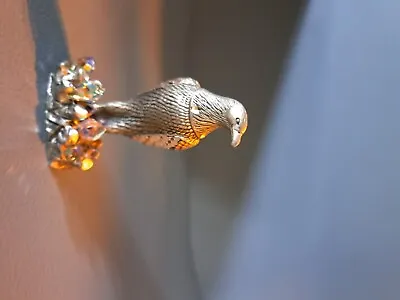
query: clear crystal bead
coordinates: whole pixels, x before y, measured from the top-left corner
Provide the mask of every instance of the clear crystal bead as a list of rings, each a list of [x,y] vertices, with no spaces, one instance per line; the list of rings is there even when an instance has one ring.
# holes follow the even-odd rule
[[[65,86],[70,86],[70,81],[73,79],[75,71],[75,66],[68,62],[64,62],[60,64],[55,76],[55,81],[59,84],[61,84]]]
[[[81,83],[86,81],[90,79],[88,74],[84,69],[72,64],[68,62],[63,62],[65,63],[60,64],[59,68],[55,76],[55,79],[57,83],[66,87],[72,87],[76,86]]]
[[[84,82],[79,86],[77,88],[77,94],[82,100],[80,101],[88,101],[86,102],[92,101],[96,101],[104,94],[105,90],[102,86],[101,82],[97,80],[93,80],[95,81],[88,81]]]

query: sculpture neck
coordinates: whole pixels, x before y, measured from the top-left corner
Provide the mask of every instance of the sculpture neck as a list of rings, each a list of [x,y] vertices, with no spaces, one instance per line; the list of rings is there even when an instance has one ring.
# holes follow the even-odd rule
[[[232,104],[230,101],[217,95],[211,93],[205,90],[198,93],[191,101],[190,114],[191,123],[194,131],[199,138],[202,139],[215,130],[222,127],[229,129],[230,126],[226,117],[226,113],[230,108]]]

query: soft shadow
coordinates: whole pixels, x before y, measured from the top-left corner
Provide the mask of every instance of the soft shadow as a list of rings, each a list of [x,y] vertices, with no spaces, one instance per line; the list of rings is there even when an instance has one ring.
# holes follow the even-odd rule
[[[110,244],[110,251],[113,255],[113,258],[111,262],[111,267],[114,273],[113,275],[114,285],[117,295],[117,299],[121,300],[142,299],[156,300],[157,299],[164,299],[162,291],[155,278],[150,274],[148,265],[143,257],[135,239],[134,234],[129,229],[129,225],[120,220],[115,231],[115,235],[111,238],[115,241]]]
[[[113,179],[104,161],[100,159],[91,171],[83,172],[79,170],[57,171],[51,171],[61,194],[65,209],[65,218],[71,239],[77,251],[84,254],[95,269],[106,263],[107,270],[111,273],[111,280],[117,294],[115,299],[131,299],[136,296],[142,299],[161,299],[159,288],[155,286],[154,281],[147,273],[148,268],[138,250],[127,225],[119,219],[116,210],[118,196]],[[36,81],[38,101],[36,112],[36,118],[41,141],[45,144],[46,134],[44,125],[45,117],[44,112],[46,97],[46,90],[49,73],[53,72],[59,63],[70,58],[70,56],[58,5],[56,0],[27,0],[29,18],[36,51]]]
[[[103,229],[109,227],[104,225],[107,219],[102,212],[104,211],[103,207],[107,200],[107,195],[110,191],[105,191],[103,187],[108,185],[101,184],[101,180],[105,180],[104,174],[97,165],[90,173],[83,173],[77,170],[69,171],[55,171],[53,174],[62,195],[66,209],[67,219],[71,235],[78,248],[83,249],[92,253],[94,243],[98,245],[103,244],[99,235],[104,235]],[[44,125],[45,117],[44,112],[46,97],[46,91],[49,73],[53,72],[58,64],[62,61],[70,58],[61,18],[56,0],[27,0],[32,33],[35,45],[36,55],[36,61],[35,65],[36,73],[36,82],[38,98],[38,103],[36,111],[36,116],[40,139],[45,142],[46,135]]]
[[[264,130],[270,122],[270,117],[277,98],[297,27],[303,8],[303,1],[281,0],[215,1],[209,0],[193,1],[183,17],[172,6],[178,0],[168,2],[167,9],[170,13],[164,29],[164,47],[168,50],[165,54],[165,77],[190,76],[198,80],[202,86],[216,93],[234,98],[242,102],[247,109],[249,117],[249,127],[238,148],[232,149],[229,144],[229,132],[221,129],[210,135],[195,148],[182,154],[187,161],[190,193],[190,237],[193,245],[195,266],[204,295],[213,287],[225,252],[229,244],[231,227],[246,202],[246,187],[252,166],[265,134]],[[179,40],[179,34],[185,34],[186,40]],[[177,39],[180,43],[178,49],[183,49],[180,53],[176,49]],[[178,69],[177,64],[181,65],[184,59],[184,66]]]
[[[119,217],[121,213],[116,210],[118,194],[113,189],[114,184],[105,174],[105,166],[102,165],[103,161],[99,161],[93,169],[87,172],[76,170],[59,172],[55,176],[63,198],[66,211],[66,218],[71,237],[78,251],[86,255],[95,269],[104,262],[109,273],[116,299],[126,300],[139,297],[139,299],[161,299],[161,291],[148,271],[149,268],[137,247],[133,236],[129,229],[129,225],[124,223],[124,219]]]
[[[270,121],[270,117],[281,86],[281,82],[294,40],[298,22],[303,10],[303,1],[279,0],[262,1],[258,0],[250,0],[245,3],[239,2],[228,4],[229,0],[221,1],[217,5],[210,0],[195,1],[192,11],[189,30],[187,75],[195,77],[205,87],[217,93],[234,98],[242,102],[248,111],[249,119],[249,127],[238,148],[232,149],[229,144],[229,133],[223,130],[219,130],[205,139],[200,146],[187,153],[188,160],[191,162],[192,176],[208,182],[212,185],[218,184],[218,189],[231,191],[235,195],[242,194],[245,188],[247,178],[266,126]],[[214,11],[210,16],[206,13],[210,7],[214,7]],[[226,205],[232,205],[232,198],[227,198]],[[224,22],[224,26],[217,25]]]
[[[72,170],[54,171],[53,174],[61,193],[65,208],[66,219],[71,236],[78,251],[86,253],[90,258],[96,258],[100,254],[108,256],[106,249],[109,241],[109,237],[112,233],[114,225],[112,207],[109,200],[113,198],[114,193],[112,187],[107,178],[100,163],[91,170],[86,172],[78,170]]]
[[[35,44],[36,58],[35,68],[36,72],[36,82],[38,98],[38,103],[36,111],[36,119],[39,132],[39,136],[42,142],[45,142],[46,134],[44,124],[45,118],[44,111],[44,107],[46,99],[46,90],[49,74],[54,71],[57,65],[62,61],[69,59],[69,53],[59,12],[58,6],[56,0],[27,0],[29,16],[33,39]]]

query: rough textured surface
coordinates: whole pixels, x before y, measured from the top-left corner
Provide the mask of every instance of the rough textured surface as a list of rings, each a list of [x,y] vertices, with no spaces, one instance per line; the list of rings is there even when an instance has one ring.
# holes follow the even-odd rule
[[[190,78],[175,78],[161,83],[150,90],[139,94],[135,98],[125,101],[111,101],[104,104],[97,104],[93,117],[103,125],[108,133],[124,135],[142,144],[170,150],[187,150],[198,145],[200,141],[216,130],[224,127],[231,135],[231,145],[237,147],[240,143],[241,138],[247,128],[248,119],[246,111],[242,104],[236,100],[215,94],[200,86],[196,81]]]

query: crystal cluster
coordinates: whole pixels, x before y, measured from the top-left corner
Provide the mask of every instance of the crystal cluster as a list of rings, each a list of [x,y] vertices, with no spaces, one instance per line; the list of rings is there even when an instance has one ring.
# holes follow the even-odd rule
[[[106,131],[102,124],[93,118],[92,115],[95,109],[95,103],[103,95],[105,90],[102,86],[101,82],[97,80],[91,80],[90,76],[95,69],[95,62],[93,58],[79,58],[75,64],[67,61],[60,64],[55,74],[51,74],[48,89],[48,98],[46,110],[46,130],[48,134],[48,155],[51,167],[57,169],[61,169],[77,167],[85,171],[91,169],[95,161],[99,156],[99,149],[102,144],[101,138]]]

